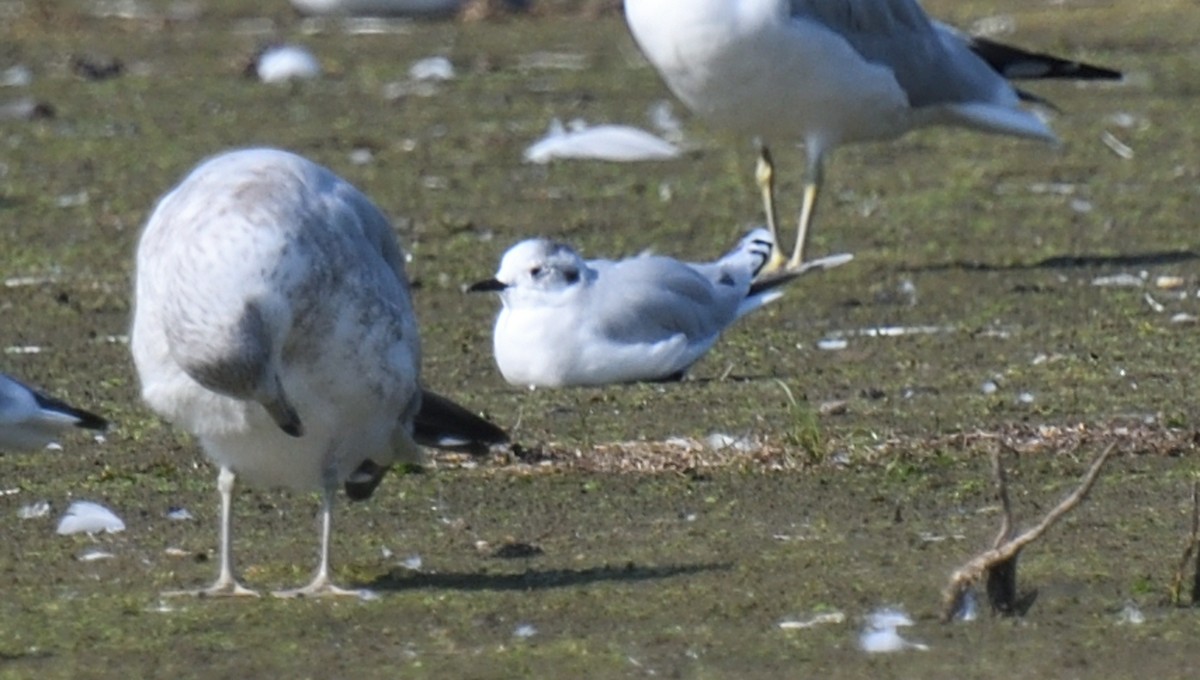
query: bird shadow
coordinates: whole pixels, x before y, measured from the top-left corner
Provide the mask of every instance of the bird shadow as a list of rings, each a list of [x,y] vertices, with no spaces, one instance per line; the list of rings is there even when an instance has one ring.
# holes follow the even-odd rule
[[[911,273],[932,272],[952,270],[979,271],[1013,271],[1050,269],[1162,266],[1200,259],[1200,254],[1192,250],[1173,250],[1131,254],[1113,255],[1068,255],[1054,256],[1030,263],[1015,263],[998,265],[984,262],[958,260],[949,262],[910,266],[901,266],[900,271]]]
[[[447,572],[420,572],[396,568],[366,585],[368,589],[379,591],[404,591],[424,589],[446,589],[466,591],[522,591],[572,587],[602,582],[625,582],[630,583],[662,579],[711,571],[723,571],[731,568],[732,563],[711,563],[653,566],[641,566],[630,563],[618,566],[608,565],[579,569],[529,569],[515,573]]]

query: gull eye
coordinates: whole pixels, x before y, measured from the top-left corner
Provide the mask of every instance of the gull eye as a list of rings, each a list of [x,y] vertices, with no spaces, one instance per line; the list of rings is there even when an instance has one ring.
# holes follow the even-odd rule
[[[533,267],[530,271],[531,276],[534,278],[538,278],[542,275],[543,271],[543,267],[537,266],[539,267]]]

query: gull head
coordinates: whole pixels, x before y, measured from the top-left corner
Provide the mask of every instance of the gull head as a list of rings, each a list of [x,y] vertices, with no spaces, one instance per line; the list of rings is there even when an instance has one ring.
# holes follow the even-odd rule
[[[469,292],[491,291],[499,292],[506,303],[517,297],[542,298],[584,288],[595,276],[595,271],[589,268],[580,255],[567,245],[546,239],[537,238],[523,241],[510,248],[503,256],[498,270],[494,278],[478,282],[468,287]]]

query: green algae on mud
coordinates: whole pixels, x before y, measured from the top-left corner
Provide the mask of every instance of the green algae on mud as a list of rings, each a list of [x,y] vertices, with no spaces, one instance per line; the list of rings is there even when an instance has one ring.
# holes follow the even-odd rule
[[[270,35],[247,32],[258,8],[223,0],[158,32],[139,20],[93,18],[83,2],[23,3],[0,26],[0,68],[25,63],[36,75],[26,94],[55,107],[53,120],[0,122],[0,278],[35,282],[0,288],[0,347],[41,349],[3,354],[3,367],[116,421],[105,444],[70,439],[64,452],[0,457],[5,547],[0,553],[0,676],[259,675],[623,677],[653,673],[688,677],[891,676],[951,677],[1184,675],[1197,612],[1161,605],[1187,528],[1187,487],[1199,472],[1195,445],[1196,287],[1197,77],[1188,64],[1200,17],[1186,4],[1009,2],[1014,42],[1126,69],[1122,86],[1029,85],[1064,110],[1053,122],[1064,149],[940,129],[837,153],[813,253],[855,252],[853,264],[807,280],[730,331],[684,384],[533,392],[504,385],[489,358],[494,299],[462,295],[460,285],[490,274],[507,245],[535,233],[567,239],[594,257],[654,249],[687,258],[710,258],[760,218],[749,141],[721,135],[677,110],[696,148],[679,161],[643,165],[521,164],[521,152],[555,117],[644,124],[647,107],[667,94],[614,15],[583,22],[568,12],[482,24],[420,23],[395,34],[348,36],[332,25],[310,35],[282,6],[265,10],[275,23]],[[140,405],[126,346],[133,244],[154,200],[204,156],[250,143],[284,146],[326,164],[362,188],[392,217],[412,260],[429,384],[509,426],[522,450],[479,467],[390,478],[371,504],[338,507],[334,561],[341,578],[377,588],[377,602],[160,601],[157,593],[210,580],[216,533],[214,474],[189,439],[157,421]],[[935,625],[940,590],[952,569],[990,541],[997,524],[985,454],[997,438],[1023,449],[1012,480],[1019,518],[1028,523],[1070,489],[1092,451],[1115,438],[1124,451],[1084,505],[1022,559],[1022,583],[1040,595],[1026,619]],[[313,559],[312,496],[250,489],[237,497],[237,553],[248,582],[266,588],[299,584]],[[306,43],[326,65],[325,79],[274,89],[238,77],[242,63],[267,36]],[[887,603],[907,606],[931,652],[869,658],[855,647],[862,614]],[[53,518],[73,497],[105,501],[127,520],[127,533],[90,539],[53,536]],[[383,97],[416,58],[445,54],[460,73],[431,96]],[[78,53],[106,53],[128,64],[123,77],[94,83],[76,78],[65,65]],[[764,459],[665,445],[672,437],[703,442],[713,432],[752,442]],[[997,12],[995,2],[927,3],[929,11],[962,26]],[[795,209],[802,154],[778,148],[781,208]],[[529,52],[584,54],[583,70],[528,67]],[[846,623],[788,632],[778,622],[843,611]],[[543,554],[508,561],[477,545],[535,543]],[[16,521],[16,508],[43,498],[53,503],[52,518]],[[1107,131],[1135,149],[1132,160],[1118,157],[1100,140]],[[1117,623],[1127,600],[1147,613],[1140,627]],[[1143,285],[1093,286],[1093,279],[1125,272]],[[97,543],[117,556],[92,563],[75,558]],[[174,523],[162,517],[170,506],[186,506],[198,520]],[[844,351],[818,349],[824,337],[845,337]],[[351,163],[354,148],[371,149],[371,163]],[[1180,288],[1157,288],[1157,277],[1180,277]],[[878,329],[933,329],[890,337]]]

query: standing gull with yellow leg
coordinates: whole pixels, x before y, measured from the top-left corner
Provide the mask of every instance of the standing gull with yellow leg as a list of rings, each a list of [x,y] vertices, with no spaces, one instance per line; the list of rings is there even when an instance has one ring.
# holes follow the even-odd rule
[[[1029,52],[971,37],[930,19],[915,0],[625,0],[626,19],[636,42],[676,96],[699,115],[721,126],[758,137],[760,146],[756,176],[770,228],[778,243],[774,195],[774,168],[767,145],[779,139],[803,141],[807,163],[797,237],[791,257],[786,261],[777,248],[767,270],[799,267],[817,206],[827,157],[841,144],[895,139],[911,130],[932,125],[949,125],[1052,142],[1056,136],[1040,118],[1021,107],[1022,100],[1039,100],[1012,87],[1005,78],[1119,79],[1115,71]]]

